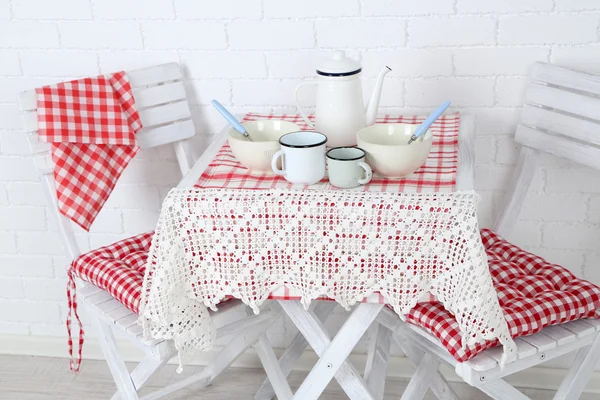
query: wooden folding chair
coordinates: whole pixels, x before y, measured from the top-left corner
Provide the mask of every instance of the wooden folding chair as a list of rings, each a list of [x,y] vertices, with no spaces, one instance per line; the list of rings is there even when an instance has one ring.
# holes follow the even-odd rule
[[[98,331],[98,338],[118,390],[112,399],[138,399],[138,391],[154,372],[177,354],[172,340],[144,341],[141,327],[137,323],[138,316],[116,300],[107,292],[87,282],[80,282],[79,296],[88,307]],[[144,128],[136,136],[137,144],[143,149],[169,144],[173,145],[182,174],[187,173],[191,165],[191,155],[185,140],[194,136],[195,132],[186,95],[180,66],[176,62],[127,72]],[[212,313],[213,320],[217,328],[217,338],[234,335],[232,339],[213,361],[199,373],[165,387],[146,396],[142,399],[156,399],[194,383],[207,385],[248,348],[254,345],[262,359],[275,356],[264,334],[282,311],[265,310],[256,316],[248,315],[241,319],[237,316],[247,307],[237,299],[220,304],[218,312]],[[71,222],[58,211],[49,143],[38,141],[37,128],[36,96],[34,89],[20,94],[19,100],[24,126],[50,207],[58,222],[60,233],[67,256],[72,261],[81,254],[75,238]],[[118,351],[112,329],[123,331],[132,341],[144,350],[145,356],[139,365],[130,373]]]
[[[494,399],[520,400],[529,398],[501,378],[577,350],[574,361],[553,399],[578,399],[600,359],[600,320],[582,319],[559,325],[549,326],[535,334],[515,339],[518,349],[517,360],[509,363],[502,369],[499,364],[502,349],[497,347],[484,351],[468,361],[461,363],[457,362],[435,337],[419,327],[403,323],[389,310],[384,310],[378,320],[382,334],[376,336],[369,357],[376,360],[380,346],[385,346],[390,342],[385,330],[394,332],[393,337],[417,369],[401,399],[421,399],[429,388],[439,399],[458,399],[438,370],[439,363],[445,363],[454,366],[457,374],[467,383],[481,390]],[[519,125],[514,140],[522,145],[519,157],[508,192],[508,199],[495,224],[494,231],[503,236],[507,235],[514,226],[534,174],[534,169],[540,152],[545,152],[600,170],[600,77],[538,62],[533,66]]]

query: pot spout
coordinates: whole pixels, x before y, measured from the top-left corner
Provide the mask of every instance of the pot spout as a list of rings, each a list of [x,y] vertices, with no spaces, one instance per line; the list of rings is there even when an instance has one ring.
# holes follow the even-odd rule
[[[383,84],[384,79],[386,74],[391,71],[390,67],[386,66],[380,73],[377,79],[376,84],[370,99],[366,107],[366,117],[365,119],[367,127],[375,123],[381,95]]]

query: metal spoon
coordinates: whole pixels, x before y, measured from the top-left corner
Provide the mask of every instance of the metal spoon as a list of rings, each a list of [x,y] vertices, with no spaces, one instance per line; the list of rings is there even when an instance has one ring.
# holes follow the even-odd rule
[[[417,127],[414,134],[413,134],[408,142],[409,145],[416,140],[426,132],[430,127],[443,113],[450,105],[451,102],[447,101],[440,105],[437,109],[431,113],[423,123]]]
[[[225,108],[216,100],[212,100],[211,103],[220,113],[231,125],[233,128],[250,141],[252,140],[247,131],[239,121]]]

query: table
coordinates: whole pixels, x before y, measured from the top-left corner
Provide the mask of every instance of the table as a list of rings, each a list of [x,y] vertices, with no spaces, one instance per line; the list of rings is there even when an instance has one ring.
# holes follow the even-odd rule
[[[274,358],[266,342],[260,342],[255,346],[272,384],[265,382],[257,394],[257,398],[271,398],[274,391],[280,399],[317,399],[334,376],[351,399],[374,399],[381,398],[385,377],[375,372],[380,371],[387,354],[377,360],[369,360],[364,381],[356,369],[346,359],[352,350],[383,308],[384,304],[362,303],[357,305],[334,338],[329,337],[322,322],[335,306],[335,302],[321,302],[312,310],[307,310],[296,300],[289,301],[278,300],[279,304],[300,331],[279,361]],[[474,116],[461,115],[459,131],[459,153],[456,190],[468,190],[473,188],[474,178]],[[305,347],[307,342],[319,356],[319,360],[294,396],[285,378]],[[230,127],[225,127],[216,137],[183,180],[178,184],[177,188],[188,188],[193,186],[227,140],[227,133]],[[374,343],[378,343],[391,335],[380,326]]]

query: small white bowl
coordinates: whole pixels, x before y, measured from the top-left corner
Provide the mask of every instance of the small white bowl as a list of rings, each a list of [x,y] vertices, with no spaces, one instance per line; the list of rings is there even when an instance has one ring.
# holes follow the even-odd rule
[[[261,120],[242,123],[252,140],[248,140],[233,128],[228,131],[228,141],[234,155],[242,165],[250,170],[260,172],[268,171],[271,172],[271,160],[273,155],[280,149],[279,138],[284,134],[301,130],[296,124],[287,121],[279,120]]]
[[[401,178],[410,175],[424,164],[429,154],[432,144],[432,134],[431,129],[414,142],[408,145],[408,141],[419,125],[415,124],[376,124],[362,129],[357,133],[357,145],[367,152],[367,162],[379,175],[390,178]]]

